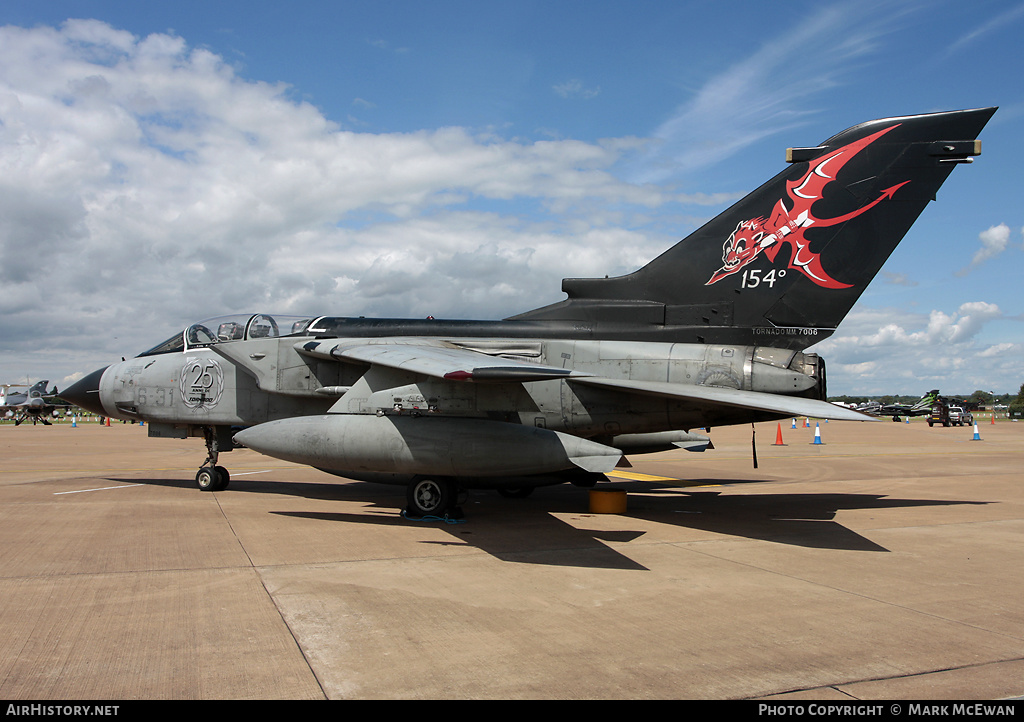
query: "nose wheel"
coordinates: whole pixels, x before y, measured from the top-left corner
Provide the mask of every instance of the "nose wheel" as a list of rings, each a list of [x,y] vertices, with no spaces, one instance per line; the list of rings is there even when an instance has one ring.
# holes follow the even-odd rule
[[[196,478],[196,483],[198,488],[203,491],[221,491],[227,488],[230,480],[228,470],[221,466],[211,466],[207,465],[202,467],[197,473]]]
[[[215,428],[205,426],[203,430],[208,453],[206,462],[198,471],[195,478],[197,487],[202,491],[222,491],[228,487],[230,479],[227,469],[217,465],[219,453],[218,435]]]

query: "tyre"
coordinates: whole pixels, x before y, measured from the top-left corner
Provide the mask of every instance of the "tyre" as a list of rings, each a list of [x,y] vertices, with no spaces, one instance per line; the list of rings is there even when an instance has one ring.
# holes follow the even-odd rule
[[[458,490],[454,482],[446,478],[420,478],[413,481],[407,488],[407,511],[410,515],[418,517],[433,516],[442,516],[455,505]]]
[[[228,486],[229,480],[229,474],[225,468],[218,466],[214,467],[208,466],[203,466],[197,473],[195,478],[197,487],[202,491],[219,491],[223,490]]]

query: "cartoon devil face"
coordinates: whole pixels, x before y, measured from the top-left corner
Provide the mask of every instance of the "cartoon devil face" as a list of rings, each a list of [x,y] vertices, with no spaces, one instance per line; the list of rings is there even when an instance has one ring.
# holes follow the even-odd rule
[[[756,256],[760,248],[759,244],[765,233],[764,228],[764,218],[759,217],[740,222],[723,245],[723,270],[731,271],[746,264]]]

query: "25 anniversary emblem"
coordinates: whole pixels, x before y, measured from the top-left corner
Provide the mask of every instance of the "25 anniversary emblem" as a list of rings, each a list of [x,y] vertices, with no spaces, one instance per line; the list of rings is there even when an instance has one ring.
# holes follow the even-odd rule
[[[182,368],[179,377],[179,390],[185,406],[192,409],[201,408],[213,408],[219,403],[224,388],[223,371],[216,359],[206,358],[189,357]]]

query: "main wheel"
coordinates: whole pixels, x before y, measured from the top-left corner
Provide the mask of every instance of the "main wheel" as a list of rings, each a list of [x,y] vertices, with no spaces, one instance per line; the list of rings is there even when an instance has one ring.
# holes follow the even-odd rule
[[[408,514],[415,516],[442,516],[455,505],[458,489],[452,480],[444,478],[421,478],[412,482],[407,489]]]

